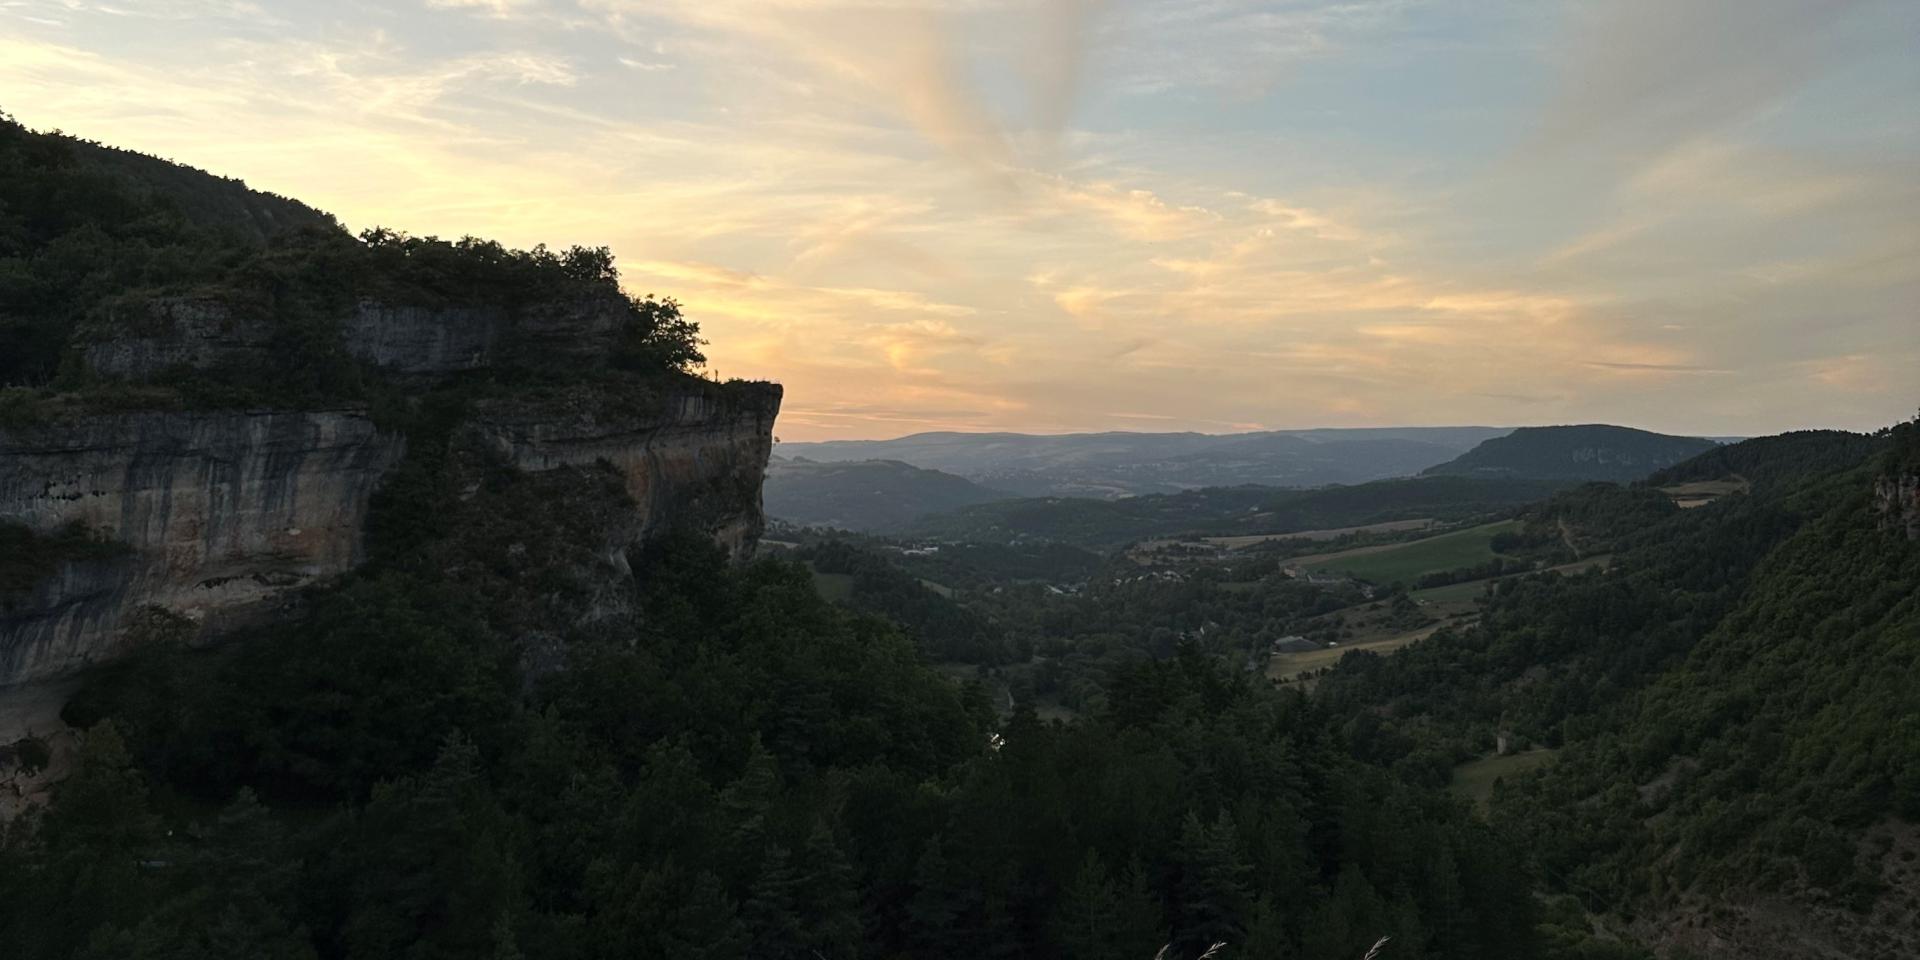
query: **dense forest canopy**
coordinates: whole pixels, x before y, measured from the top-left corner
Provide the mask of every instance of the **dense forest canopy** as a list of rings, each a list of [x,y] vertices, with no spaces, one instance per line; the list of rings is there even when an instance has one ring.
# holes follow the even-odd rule
[[[633,371],[689,370],[703,363],[697,329],[671,299],[629,298],[620,290],[612,255],[604,248],[514,250],[472,237],[449,241],[374,228],[352,236],[329,217],[293,201],[249,191],[236,182],[53,133],[35,133],[0,114],[0,387],[101,393],[98,381],[75,360],[76,339],[84,333],[107,336],[131,332],[153,301],[170,296],[212,300],[242,315],[264,319],[274,328],[269,367],[179,372],[172,382],[193,403],[269,402],[288,405],[368,397],[378,384],[339,348],[339,319],[362,300],[421,307],[484,305],[507,308],[600,295],[627,299],[627,325],[610,364]],[[27,398],[15,395],[8,402],[18,408]]]
[[[733,564],[707,537],[684,529],[608,558],[594,525],[636,511],[631,486],[604,460],[523,474],[450,427],[474,398],[603,375],[626,387],[700,364],[698,332],[669,299],[625,299],[630,323],[605,372],[542,364],[399,392],[340,351],[333,322],[360,297],[434,307],[622,294],[605,250],[522,251],[373,230],[355,237],[306,207],[152,161],[0,122],[0,370],[13,398],[112,393],[72,361],[75,336],[154,296],[193,292],[269,318],[280,336],[264,380],[216,369],[161,383],[171,402],[404,398],[405,456],[372,503],[365,564],[214,646],[189,646],[189,625],[158,611],[139,625],[136,656],[86,676],[63,717],[86,734],[75,768],[49,804],[0,827],[0,944],[32,958],[860,958],[1198,958],[1362,958],[1618,960],[1687,956],[1680,933],[1720,927],[1756,896],[1793,904],[1819,933],[1889,957],[1914,953],[1918,873],[1904,865],[1920,800],[1920,548],[1885,489],[1909,489],[1920,460],[1920,423],[1876,434],[1790,434],[1712,450],[1641,485],[1444,476],[1305,491],[1229,488],[1111,502],[1014,501],[973,506],[936,522],[937,547],[795,530],[790,552]],[[1415,519],[1482,531],[1488,552],[1411,585],[1467,591],[1466,599],[1291,568],[1307,542],[1168,547],[1177,561],[1136,560],[1128,548],[1149,535],[1249,531],[1278,533]],[[40,534],[0,525],[0,594],[71,562],[112,561],[114,548],[77,529]],[[1481,803],[1454,792],[1465,768],[1513,749],[1536,766],[1495,780]],[[1737,476],[1721,497],[1686,510],[1657,485]],[[1281,650],[1324,656],[1316,669],[1268,678]],[[1392,634],[1391,646],[1343,651],[1363,631]],[[45,745],[23,740],[9,756],[44,763]]]

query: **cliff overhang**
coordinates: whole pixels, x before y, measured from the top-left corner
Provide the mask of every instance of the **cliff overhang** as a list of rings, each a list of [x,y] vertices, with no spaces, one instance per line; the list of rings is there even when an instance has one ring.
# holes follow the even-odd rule
[[[185,621],[203,639],[273,614],[300,590],[356,568],[368,558],[368,520],[377,495],[418,441],[405,425],[352,404],[306,409],[87,409],[43,422],[0,426],[0,521],[41,535],[77,530],[116,549],[53,562],[45,574],[0,596],[0,687],[60,677],[119,656],[137,641],[142,616],[158,613]],[[600,551],[611,555],[677,528],[697,528],[738,558],[750,555],[764,525],[759,496],[781,398],[777,383],[711,381],[675,372],[622,375],[603,363],[626,313],[620,298],[591,298],[512,309],[464,307],[439,310],[362,302],[339,327],[343,348],[388,383],[388,398],[412,409],[456,381],[533,356],[579,372],[571,378],[517,376],[472,393],[453,428],[429,441],[487,453],[493,467],[566,478],[609,469],[626,493],[621,511],[604,515]],[[95,376],[136,385],[182,369],[215,372],[274,349],[270,327],[212,300],[153,300],[118,339],[88,332],[75,347]]]

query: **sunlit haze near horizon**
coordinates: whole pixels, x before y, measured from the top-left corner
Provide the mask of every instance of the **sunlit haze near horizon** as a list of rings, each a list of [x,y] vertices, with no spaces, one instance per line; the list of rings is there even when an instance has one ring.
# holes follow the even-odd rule
[[[886,437],[926,430],[1239,430],[1339,426],[1611,422],[1670,432],[1739,436],[1812,426],[1870,429],[1913,415],[1920,388],[1920,3],[1828,0],[1349,2],[874,0],[414,0],[308,3],[163,0],[0,0],[0,107],[22,122],[188,163],[334,212],[348,227],[614,249],[630,292],[676,296],[703,327],[717,374],[784,382],[783,440]]]

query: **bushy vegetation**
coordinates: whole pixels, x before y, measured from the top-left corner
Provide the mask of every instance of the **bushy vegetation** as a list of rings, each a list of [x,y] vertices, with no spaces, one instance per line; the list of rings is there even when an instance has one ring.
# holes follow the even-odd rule
[[[1658,487],[1695,481],[1710,481],[1732,476],[1742,477],[1756,485],[1796,481],[1811,475],[1830,471],[1834,465],[1857,462],[1871,453],[1877,444],[1875,437],[1843,431],[1811,430],[1789,432],[1773,436],[1754,438],[1720,447],[1692,459],[1657,472],[1647,478],[1647,485]]]
[[[1320,683],[1319,697],[1338,715],[1374,706],[1392,716],[1354,747],[1383,764],[1439,746],[1458,757],[1483,751],[1490,731],[1510,727],[1521,741],[1562,748],[1555,763],[1494,793],[1495,820],[1538,854],[1549,886],[1582,898],[1590,909],[1626,912],[1670,906],[1683,894],[1819,890],[1864,909],[1878,893],[1877,871],[1854,854],[1862,830],[1884,817],[1920,814],[1920,739],[1913,728],[1920,697],[1909,681],[1920,665],[1920,545],[1878,528],[1868,502],[1873,479],[1911,455],[1917,432],[1910,423],[1863,444],[1844,435],[1761,445],[1675,472],[1681,478],[1728,468],[1778,481],[1692,511],[1649,509],[1654,492],[1581,493],[1544,509],[1549,516],[1586,517],[1617,509],[1612,570],[1569,577],[1527,576],[1500,581],[1477,631],[1442,634],[1387,657],[1354,656]],[[1808,440],[1826,452],[1824,468],[1806,455]]]
[[[1001,626],[923,584],[920,579],[898,568],[883,555],[840,540],[829,540],[803,547],[793,555],[819,573],[850,576],[850,592],[846,600],[854,608],[889,618],[905,627],[932,660],[995,664],[1014,659],[1025,660],[1030,652],[1012,650]]]
[[[133,335],[155,322],[153,304],[172,297],[215,304],[241,322],[264,323],[270,332],[263,360],[209,370],[181,369],[162,380],[187,405],[299,404],[367,399],[378,380],[343,349],[338,325],[363,299],[404,306],[521,308],[531,304],[608,297],[626,301],[626,326],[605,363],[615,368],[645,373],[688,370],[703,363],[697,329],[671,299],[632,299],[621,292],[611,254],[604,248],[514,250],[475,237],[449,241],[375,228],[352,237],[328,216],[287,200],[249,191],[237,183],[66,137],[29,131],[0,114],[0,386],[114,395],[76,360],[78,340]],[[30,397],[9,397],[10,420],[25,419]]]
[[[570,957],[1150,956],[1168,941],[1182,958],[1224,939],[1254,956],[1355,957],[1384,933],[1436,957],[1534,957],[1530,883],[1501,839],[1449,800],[1346,757],[1338,734],[1299,695],[1283,693],[1194,647],[1117,672],[1104,707],[1069,726],[1042,723],[1025,709],[999,720],[977,684],[956,686],[927,668],[899,629],[820,601],[803,567],[774,561],[730,569],[711,546],[681,538],[637,558],[634,600],[645,616],[616,631],[567,630],[560,662],[533,670],[519,628],[473,594],[462,570],[520,556],[492,535],[421,538],[434,562],[380,561],[287,624],[203,655],[160,644],[69,710],[92,728],[79,767],[44,818],[15,825],[0,848],[0,935],[29,956]]]

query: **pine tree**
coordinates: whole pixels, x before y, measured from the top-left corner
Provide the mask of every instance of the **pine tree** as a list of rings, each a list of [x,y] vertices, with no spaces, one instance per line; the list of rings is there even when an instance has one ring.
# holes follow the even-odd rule
[[[757,738],[753,742],[743,773],[721,793],[720,806],[726,823],[732,827],[723,861],[729,876],[742,886],[756,875],[765,860],[769,826],[767,820],[780,788],[778,764]]]
[[[758,875],[740,909],[740,918],[753,944],[754,956],[768,960],[800,960],[808,955],[802,940],[801,922],[798,914],[799,883],[785,847],[769,845]]]
[[[19,899],[7,904],[0,932],[9,951],[21,956],[72,956],[95,930],[131,930],[151,910],[155,888],[150,873],[163,865],[157,860],[158,822],[149,809],[146,782],[134,768],[123,739],[109,720],[89,730],[81,747],[74,774],[57,788],[52,806],[34,827],[18,824],[9,835],[22,843],[23,876],[33,880],[10,892]]]
[[[1145,866],[1137,855],[1130,861],[1118,887],[1120,930],[1115,939],[1121,947],[1121,955],[1129,957],[1150,957],[1169,941],[1170,935],[1166,921],[1164,904],[1152,889]]]
[[[1190,812],[1184,822],[1176,855],[1179,869],[1177,913],[1178,922],[1173,942],[1176,954],[1194,956],[1216,942],[1240,942],[1251,903],[1248,881],[1251,871],[1240,852],[1237,834],[1229,815],[1223,810],[1211,826],[1203,824],[1195,813]]]
[[[405,947],[409,956],[421,958],[471,956],[493,952],[492,929],[498,916],[521,906],[518,869],[508,846],[508,821],[482,780],[477,747],[457,735],[448,739],[433,767],[422,776],[379,786],[359,823],[350,856],[361,859],[346,865],[353,887],[344,932],[351,957],[389,956]]]
[[[861,904],[853,869],[841,851],[825,821],[817,818],[808,838],[799,867],[803,942],[810,951],[828,957],[850,960],[858,955],[862,934],[860,915]]]
[[[1124,955],[1123,930],[1119,894],[1097,850],[1089,849],[1055,912],[1053,920],[1053,932],[1061,947],[1062,955],[1073,960],[1100,960]]]
[[[916,864],[913,879],[915,890],[908,904],[907,915],[908,933],[915,944],[932,956],[957,956],[966,950],[966,938],[959,926],[966,906],[966,896],[942,850],[943,838],[936,833],[930,840]]]
[[[1286,929],[1283,913],[1270,898],[1263,897],[1255,905],[1249,918],[1243,940],[1233,945],[1236,956],[1265,960],[1283,960],[1294,955],[1291,940]]]

